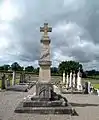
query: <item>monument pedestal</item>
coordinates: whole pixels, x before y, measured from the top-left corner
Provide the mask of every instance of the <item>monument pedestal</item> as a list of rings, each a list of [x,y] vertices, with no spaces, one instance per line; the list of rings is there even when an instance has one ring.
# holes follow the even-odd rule
[[[57,94],[53,91],[53,87],[52,84],[46,84],[38,83],[36,86],[36,95],[34,96],[27,96],[18,106],[15,110],[16,113],[30,113],[45,114],[65,114],[72,115],[74,110],[73,110],[71,106],[68,102],[66,98],[61,96],[62,95]]]
[[[53,90],[53,85],[50,83],[42,83],[38,82],[36,85],[36,95],[28,96],[21,102],[15,110],[16,113],[32,113],[47,114],[67,114],[72,115],[74,110],[73,110],[71,106],[68,102],[66,98],[61,96],[60,94],[56,94]]]
[[[39,96],[39,100],[44,100],[49,101],[51,98],[51,90],[53,90],[53,87],[51,83],[42,83],[38,82],[36,85],[36,96]]]

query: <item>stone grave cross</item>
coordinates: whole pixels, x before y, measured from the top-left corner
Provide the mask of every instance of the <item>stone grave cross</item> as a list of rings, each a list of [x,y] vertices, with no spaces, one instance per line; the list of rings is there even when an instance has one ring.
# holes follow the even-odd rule
[[[48,32],[52,32],[52,28],[50,27],[48,27],[48,23],[44,23],[44,27],[40,27],[40,32],[44,32],[44,36],[48,36]]]
[[[51,40],[49,39],[48,32],[51,32],[52,30],[52,28],[50,27],[48,27],[48,23],[44,23],[44,27],[40,27],[40,32],[44,32],[44,34],[42,38],[41,39],[41,54],[39,62],[40,69],[39,70],[39,78],[38,82],[36,86],[36,95],[40,97],[39,98],[44,100],[47,99],[49,100],[51,97],[51,91],[52,87],[51,82],[51,77],[50,68],[51,64],[50,57],[50,42]]]

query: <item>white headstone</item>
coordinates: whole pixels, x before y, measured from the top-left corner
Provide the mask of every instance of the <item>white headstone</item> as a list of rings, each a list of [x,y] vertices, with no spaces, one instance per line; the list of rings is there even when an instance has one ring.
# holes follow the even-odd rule
[[[63,72],[63,84],[67,83],[66,82],[65,76],[65,72]]]
[[[70,80],[69,87],[72,87],[72,72],[70,72]]]
[[[70,87],[69,86],[69,77],[67,72],[66,84],[66,88]]]
[[[99,89],[97,89],[97,93],[99,97]]]
[[[88,82],[88,91],[89,95],[91,92],[90,87],[91,89],[91,82]]]
[[[74,72],[73,77],[73,88],[75,88],[75,76],[76,76]]]
[[[13,72],[12,83],[12,85],[15,85],[15,74],[16,74],[14,70]]]
[[[82,83],[80,73],[80,69],[77,75],[77,88],[80,92],[82,89]]]

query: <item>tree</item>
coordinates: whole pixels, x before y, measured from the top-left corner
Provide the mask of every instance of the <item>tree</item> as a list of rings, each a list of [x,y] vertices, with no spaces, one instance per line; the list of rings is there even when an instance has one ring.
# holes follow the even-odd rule
[[[39,67],[38,67],[34,69],[35,74],[39,74]]]
[[[2,66],[0,66],[0,70],[4,70],[4,67]]]
[[[59,73],[61,73],[62,74],[64,70],[67,74],[67,71],[69,74],[71,70],[77,72],[79,69],[79,67],[82,72],[83,70],[81,63],[80,65],[79,62],[71,61],[64,61],[60,63],[58,67],[59,71]]]
[[[21,71],[22,69],[22,67],[16,62],[15,62],[11,65],[11,69],[15,71]]]
[[[27,66],[26,68],[25,66],[25,71],[29,72],[33,72],[34,71],[34,67],[32,66]]]
[[[10,69],[10,65],[5,65],[7,64],[3,65],[4,70],[8,71]]]
[[[57,73],[58,72],[58,68],[56,67],[51,67],[51,73]]]
[[[3,70],[8,71],[10,69],[10,65],[4,64],[6,65],[0,66],[0,70]]]

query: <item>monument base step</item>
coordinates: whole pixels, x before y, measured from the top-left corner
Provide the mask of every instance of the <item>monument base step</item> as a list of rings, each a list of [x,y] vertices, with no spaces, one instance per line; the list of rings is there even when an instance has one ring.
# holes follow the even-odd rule
[[[70,105],[63,107],[62,106],[58,107],[23,107],[23,103],[22,101],[16,109],[15,108],[15,113],[28,113],[41,114],[68,114],[72,115],[74,110],[72,108]]]
[[[37,101],[27,100],[23,102],[23,107],[59,107],[57,106],[61,107],[59,106],[64,106],[62,101],[59,100],[55,101]],[[66,107],[66,104],[65,105]]]

